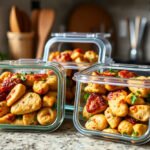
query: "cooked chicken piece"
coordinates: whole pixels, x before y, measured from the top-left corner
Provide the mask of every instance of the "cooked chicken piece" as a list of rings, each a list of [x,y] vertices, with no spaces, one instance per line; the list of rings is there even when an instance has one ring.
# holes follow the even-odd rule
[[[133,124],[127,121],[128,120],[125,120],[121,121],[118,127],[118,131],[122,134],[131,135],[133,131]]]
[[[85,87],[84,91],[90,93],[94,93],[105,94],[106,93],[106,89],[105,89],[104,85],[102,85],[94,83],[87,83],[89,84]]]
[[[107,97],[108,98],[108,102],[109,106],[112,111],[112,113],[116,116],[121,117],[125,117],[128,113],[128,106],[125,101],[126,95],[127,97],[127,92],[123,90],[121,90],[114,92],[110,92]]]
[[[147,83],[150,83],[150,79],[146,78],[148,77],[142,76],[140,76],[133,79],[130,79],[128,82],[129,86],[128,87],[131,92],[140,97],[146,98],[150,96],[150,88],[146,88],[142,87],[144,88],[140,87],[135,87],[139,85],[140,86],[146,86]],[[134,88],[133,85],[136,85]]]
[[[10,111],[10,109],[7,105],[7,102],[6,101],[2,101],[1,103],[0,101],[0,117],[4,116],[6,114]]]
[[[82,112],[84,118],[89,119],[92,115],[92,113],[87,112],[86,106],[84,106],[83,110],[83,114]]]
[[[132,136],[140,137],[141,136],[144,134],[145,134],[146,130],[147,132],[148,126],[144,124],[135,124],[133,127],[134,132],[133,132]]]
[[[128,104],[133,105],[140,105],[145,104],[145,102],[143,98],[135,95],[136,94],[130,93],[126,98],[125,100]]]
[[[50,91],[51,90],[56,91],[57,89],[58,84],[58,80],[56,75],[51,75],[50,77],[49,75],[46,81],[46,83],[48,83]]]
[[[44,94],[43,101],[43,106],[46,107],[52,107],[57,100],[57,92],[48,92],[45,96]]]
[[[57,115],[56,110],[52,110],[51,108],[45,107],[47,108],[43,108],[38,112],[37,117],[38,122],[42,125],[47,125],[51,124],[55,121],[56,117],[56,113]]]
[[[0,117],[0,124],[9,124],[13,122],[15,118],[15,115],[10,113],[8,114],[7,114],[2,117]]]
[[[148,120],[150,117],[150,105],[133,105],[135,106],[131,106],[129,109],[129,116],[130,116],[140,121],[144,121],[142,122],[148,121]]]
[[[33,113],[24,114],[23,117],[23,121],[24,125],[37,125],[38,124],[37,119],[37,112],[31,112]]]
[[[7,102],[7,106],[11,106],[17,101],[24,95],[26,90],[26,86],[25,86],[22,84],[19,84],[15,85],[15,86],[10,92],[6,98]]]
[[[55,61],[56,59],[60,54],[60,52],[58,51],[54,52],[51,52],[48,59],[50,61]]]
[[[108,133],[119,134],[118,130],[109,128],[104,129],[103,131]]]
[[[86,122],[85,127],[86,129],[93,130],[98,130],[102,131],[103,129],[107,128],[108,124],[106,119],[104,115],[102,114],[99,114],[95,115],[89,118],[90,119]]]
[[[84,55],[84,59],[87,60],[89,61],[87,62],[93,63],[98,61],[98,56],[94,51],[90,50],[88,51],[86,51]]]
[[[107,103],[106,97],[95,93],[94,93],[90,94],[90,95],[87,100],[86,105],[86,109],[88,113],[95,114],[102,112],[105,110],[106,110],[107,106],[108,106]]]
[[[116,128],[119,124],[121,120],[121,118],[114,115],[113,114],[111,109],[110,108],[109,106],[105,111],[104,113],[108,123],[112,129]]]
[[[40,96],[38,94],[31,92],[26,93],[18,102],[17,102],[13,105],[12,105],[11,109],[11,113],[14,114],[18,115],[30,113],[36,111],[40,109],[42,105],[42,101]]]
[[[49,89],[49,84],[45,81],[35,81],[33,85],[33,91],[37,93],[38,94],[42,95],[47,93]]]

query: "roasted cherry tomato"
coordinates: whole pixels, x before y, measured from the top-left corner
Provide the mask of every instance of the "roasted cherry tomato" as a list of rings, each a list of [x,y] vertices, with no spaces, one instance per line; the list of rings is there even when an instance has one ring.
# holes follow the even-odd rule
[[[129,78],[136,77],[138,75],[135,73],[130,71],[124,70],[122,70],[118,72],[118,76],[122,78]]]

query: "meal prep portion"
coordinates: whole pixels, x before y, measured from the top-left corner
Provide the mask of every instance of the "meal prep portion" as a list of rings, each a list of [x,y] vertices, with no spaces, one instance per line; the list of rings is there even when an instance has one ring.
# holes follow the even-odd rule
[[[74,62],[77,67],[78,65],[78,70],[72,69],[68,69],[66,70],[67,74],[66,81],[66,89],[67,87],[66,94],[66,100],[67,104],[72,104],[74,103],[75,91],[75,85],[76,85],[75,81],[72,80],[72,78],[75,72],[78,72],[76,71],[80,70],[80,65],[82,65],[78,63],[94,63],[98,61],[98,57],[97,53],[92,50],[85,51],[79,48],[72,50],[66,50],[62,52],[59,51],[51,52],[49,56],[49,61],[64,62]]]
[[[27,73],[23,73],[17,72],[13,73],[8,71],[3,72],[0,76],[0,124],[24,125],[48,125],[52,124],[55,120],[57,116],[56,106],[57,102],[57,76],[55,75],[53,71],[50,70],[46,72],[48,73],[32,73],[34,72]]]
[[[91,82],[87,83],[82,83],[83,88],[82,89],[80,105],[82,104],[83,108],[82,114],[84,122],[84,127],[88,130],[92,130],[101,131],[109,133],[125,135],[135,137],[139,137],[145,134],[149,127],[148,122],[150,118],[150,88],[145,88],[150,82],[150,76],[143,76],[139,75],[133,71],[121,70],[106,69],[102,71],[95,71],[90,74],[94,77],[95,76],[102,77],[102,84],[98,83]],[[122,84],[117,85],[117,78]],[[127,83],[127,87],[122,85]],[[142,87],[138,87],[139,84]],[[110,84],[115,83],[116,80],[116,84]]]

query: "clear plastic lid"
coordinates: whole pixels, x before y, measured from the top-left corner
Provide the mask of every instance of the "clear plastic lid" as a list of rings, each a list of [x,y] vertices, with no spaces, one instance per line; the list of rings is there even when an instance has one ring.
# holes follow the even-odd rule
[[[27,130],[34,131],[44,131],[51,132],[55,130],[60,126],[63,121],[64,117],[64,111],[65,91],[66,93],[65,85],[66,81],[65,80],[65,71],[63,67],[59,64],[55,62],[43,62],[42,60],[24,59],[19,60],[15,61],[8,60],[10,61],[1,61],[0,64],[0,129],[7,130],[18,130],[23,131]]]
[[[144,66],[121,64],[113,64],[109,65],[101,64],[96,64],[75,74],[73,78],[77,83],[76,88],[75,107],[73,119],[74,120],[74,124],[78,131],[86,135],[95,136],[103,139],[125,143],[130,143],[139,145],[146,143],[150,140],[150,66]]]

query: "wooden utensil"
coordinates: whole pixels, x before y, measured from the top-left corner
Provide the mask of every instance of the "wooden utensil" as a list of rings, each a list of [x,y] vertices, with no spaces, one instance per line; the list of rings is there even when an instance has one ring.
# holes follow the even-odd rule
[[[16,32],[20,33],[22,31],[23,25],[21,19],[21,15],[19,10],[16,6],[12,6],[10,13],[9,21],[10,25],[10,31],[12,32]]]
[[[42,9],[40,12],[39,16],[38,25],[38,40],[39,38],[37,52],[36,58],[42,58],[44,47],[46,40],[52,28],[54,22],[55,14],[53,10],[49,9]]]

